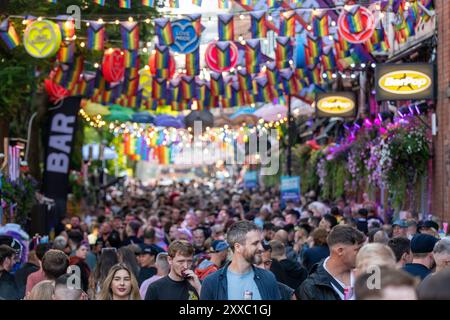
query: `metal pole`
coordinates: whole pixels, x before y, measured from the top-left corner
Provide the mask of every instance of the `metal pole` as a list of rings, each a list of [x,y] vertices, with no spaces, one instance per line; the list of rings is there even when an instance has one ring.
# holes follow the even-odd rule
[[[291,133],[292,125],[291,104],[291,95],[289,95],[288,98],[288,104],[287,119],[288,117],[287,126],[287,133],[288,137],[287,146],[287,172],[288,176],[292,176],[292,152],[291,147],[292,149],[292,144],[291,142],[293,137],[292,137]]]

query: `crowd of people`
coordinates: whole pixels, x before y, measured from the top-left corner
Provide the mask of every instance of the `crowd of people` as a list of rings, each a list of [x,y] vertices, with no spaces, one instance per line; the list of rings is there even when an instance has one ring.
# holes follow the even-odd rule
[[[35,240],[30,243],[28,260],[13,274],[17,253],[15,249],[5,245],[0,245],[0,299],[51,300],[285,300],[449,299],[450,293],[446,284],[450,282],[450,239],[441,233],[443,226],[431,220],[422,221],[413,213],[403,212],[400,219],[392,221],[380,213],[376,205],[365,197],[363,203],[342,200],[335,203],[318,202],[314,193],[308,193],[298,201],[282,201],[278,188],[262,188],[248,190],[223,181],[206,182],[194,181],[163,186],[159,185],[145,186],[131,179],[123,189],[109,187],[104,203],[81,214],[66,218],[56,228],[56,237],[49,242]]]

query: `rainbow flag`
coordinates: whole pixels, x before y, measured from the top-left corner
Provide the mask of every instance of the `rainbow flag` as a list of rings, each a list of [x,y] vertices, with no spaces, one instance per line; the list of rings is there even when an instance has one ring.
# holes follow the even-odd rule
[[[14,27],[12,22],[9,21],[9,19],[4,19],[0,24],[0,38],[4,43],[10,50],[13,49],[19,45],[20,41],[20,39]]]
[[[87,47],[88,49],[93,50],[101,51],[104,49],[105,29],[105,25],[90,20],[89,25],[87,32],[88,32]]]
[[[310,82],[312,84],[318,85],[322,83],[322,79],[320,71],[320,65],[317,65],[307,69],[307,75]]]
[[[219,40],[222,41],[233,41],[234,39],[234,15],[232,14],[221,14],[219,15],[218,16],[218,28]]]
[[[138,66],[139,56],[138,50],[124,50],[125,56],[125,68],[130,68]]]
[[[232,86],[231,88],[232,83],[231,78],[226,78],[225,81],[225,87],[224,94],[223,96],[228,99],[230,99],[232,96]]]
[[[228,9],[229,7],[229,0],[218,0],[218,8],[221,9]]]
[[[105,0],[93,0],[94,3],[98,5],[103,6],[105,5]]]
[[[170,100],[172,104],[172,105],[176,104],[181,101],[180,88],[180,84],[181,80],[180,78],[176,78],[169,81],[168,98],[168,100]]]
[[[130,9],[131,7],[131,0],[119,0],[119,7],[121,8]]]
[[[259,102],[271,102],[273,99],[273,93],[272,89],[270,85],[265,77],[259,77],[255,79],[255,81],[258,89],[258,93],[257,97]]]
[[[308,34],[307,37],[307,46],[308,48],[310,53],[316,62],[319,59],[321,54],[322,54],[322,50],[321,49],[322,47],[320,38],[312,36]]]
[[[324,13],[320,15],[314,15],[312,20],[314,35],[317,37],[324,37],[329,35],[329,22],[328,15],[327,11],[324,11]]]
[[[150,7],[154,7],[155,5],[155,0],[142,0],[142,5],[145,6]]]
[[[434,6],[433,5],[434,0],[420,0],[422,5],[429,11],[433,11]],[[421,19],[422,21],[427,22],[430,20],[431,16],[429,16],[427,12],[421,8],[420,9],[420,13]]]
[[[289,37],[295,37],[296,33],[295,28],[296,30],[296,12],[293,10],[289,11],[286,11],[280,14],[280,27],[279,34],[280,36]]]
[[[257,38],[263,38],[267,37],[266,15],[266,11],[255,11],[249,13],[251,18],[251,30],[252,38],[256,39]]]
[[[195,84],[195,80],[194,77],[190,76],[182,76],[181,79],[181,89],[182,99],[187,100],[195,98],[196,92]]]
[[[293,46],[290,37],[277,37],[276,40],[276,49],[275,51],[277,66],[279,69],[283,69],[289,67],[289,60],[292,59],[293,55]]]
[[[159,19],[154,19],[155,29],[155,33],[158,37],[160,46],[161,45],[171,46],[174,42],[174,38],[171,23],[169,19],[167,18],[157,18]]]
[[[248,73],[258,73],[260,70],[259,65],[261,61],[261,45],[259,39],[251,39],[246,41],[245,52],[245,62],[247,69]]]
[[[238,73],[238,83],[240,87],[241,90],[247,91],[252,89],[252,79],[250,75],[245,69],[240,69],[242,70],[238,70],[237,75]]]
[[[57,0],[47,0],[48,3],[51,3],[56,4],[57,2]]]
[[[62,40],[66,40],[64,39],[69,38],[71,39],[75,34],[75,25],[74,20],[68,18],[71,18],[67,16],[58,16],[57,19],[61,19],[62,20],[58,20],[58,25],[60,29],[61,33]]]
[[[155,99],[166,99],[167,97],[167,80],[163,78],[164,79],[158,78],[153,78],[152,81],[152,98]]]
[[[217,42],[216,42],[215,46],[217,50],[217,63],[219,68],[227,68],[231,63],[231,47],[230,42],[226,41],[219,41]]]
[[[275,87],[279,84],[279,74],[278,69],[275,62],[271,62],[266,65],[266,71],[265,73],[268,80],[270,84],[271,85]]]
[[[188,54],[186,54],[186,73],[188,76],[192,76],[199,75],[200,73],[200,57],[199,48],[196,49],[196,50]]]
[[[62,42],[59,50],[57,56],[57,60],[62,63],[67,63],[69,64],[73,62],[75,51],[75,42],[71,42],[67,43]]]
[[[325,71],[332,70],[336,68],[336,63],[333,51],[331,47],[329,48],[324,50],[323,55],[321,55],[322,64],[323,68]]]
[[[271,8],[275,7],[277,3],[277,0],[266,0],[266,2],[268,9]]]
[[[84,62],[84,58],[81,56],[79,56],[74,59],[74,63],[70,64],[67,72],[67,76],[66,80],[67,84],[66,88],[69,90],[73,90],[78,82],[79,82],[83,70]]]
[[[172,8],[179,8],[179,0],[169,0],[169,6]]]
[[[137,92],[139,87],[139,78],[137,77],[135,78],[125,78],[124,81],[122,89],[122,93],[128,97],[136,95]]]
[[[210,75],[210,85],[211,95],[214,96],[219,96],[223,94],[224,92],[224,81],[223,77],[221,73],[211,72]]]
[[[292,69],[282,69],[284,70],[280,70],[281,86],[285,94],[289,95],[298,93],[298,88],[296,78],[294,73]]]
[[[122,48],[126,50],[138,50],[139,48],[139,31],[138,22],[132,22],[126,21],[120,23],[120,30],[122,41]]]
[[[88,72],[82,74],[82,78],[79,83],[77,90],[77,93],[82,96],[86,98],[92,96],[93,92],[94,92],[95,80],[95,74]]]
[[[201,22],[202,15],[200,14],[192,14],[185,16],[190,20],[191,20],[197,35],[200,36],[201,36],[203,29]]]
[[[161,46],[157,44],[155,46],[156,54],[155,52],[156,70],[156,77],[159,78],[166,78],[166,80],[169,76],[169,72],[170,56],[169,48],[166,46]]]
[[[363,31],[364,29],[360,7],[357,5],[352,5],[346,12],[345,18],[348,25],[351,33],[359,33]]]
[[[57,84],[65,87],[66,83],[67,73],[69,66],[68,64],[59,64],[54,70],[52,80]]]
[[[246,91],[245,93],[244,91],[245,99],[245,103],[249,105],[257,102],[256,99],[255,95],[251,92]]]
[[[200,7],[202,6],[202,0],[192,0],[192,4],[196,5]]]

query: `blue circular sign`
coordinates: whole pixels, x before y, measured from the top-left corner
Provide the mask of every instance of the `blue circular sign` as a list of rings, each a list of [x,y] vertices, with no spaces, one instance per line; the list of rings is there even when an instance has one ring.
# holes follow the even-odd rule
[[[174,20],[171,24],[174,39],[174,43],[170,47],[171,50],[182,54],[186,54],[190,53],[194,51],[199,47],[200,41],[200,37],[197,33],[191,20],[185,19]]]

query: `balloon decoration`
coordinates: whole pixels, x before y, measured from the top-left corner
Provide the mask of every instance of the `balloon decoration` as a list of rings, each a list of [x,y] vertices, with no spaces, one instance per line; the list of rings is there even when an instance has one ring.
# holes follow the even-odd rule
[[[115,82],[119,81],[123,78],[125,71],[125,60],[124,53],[120,49],[116,48],[110,48],[105,52],[103,60],[102,68],[103,76],[107,82]]]
[[[369,40],[372,36],[374,32],[375,28],[375,19],[373,13],[368,9],[364,7],[355,5],[346,10],[347,9],[343,10],[339,17],[338,22],[338,28],[339,32],[344,39],[351,43],[363,43]]]
[[[36,58],[45,58],[53,56],[56,54],[60,47],[62,39],[60,27],[52,21],[46,20],[38,20],[30,23],[27,27],[24,34],[24,45],[27,52],[32,56]]]
[[[223,47],[215,41],[210,43],[206,49],[205,55],[205,59],[207,64],[210,69],[216,72],[224,72],[229,71],[237,65],[239,55],[237,46],[232,42],[227,42]],[[225,43],[222,40],[221,43]]]

